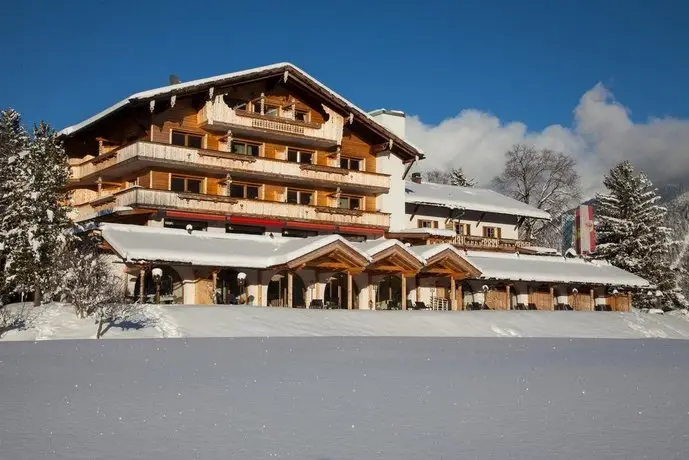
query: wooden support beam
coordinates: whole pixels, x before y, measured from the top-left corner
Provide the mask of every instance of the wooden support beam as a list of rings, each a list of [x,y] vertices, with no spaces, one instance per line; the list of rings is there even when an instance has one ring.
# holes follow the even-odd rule
[[[402,310],[406,310],[407,306],[407,288],[406,277],[404,273],[400,273],[401,281],[401,306]]]
[[[506,285],[506,291],[507,303],[506,308],[507,310],[511,310],[512,309],[511,294],[511,290],[510,285]]]
[[[450,303],[452,312],[453,311],[457,311],[456,287],[456,282],[454,276],[450,276],[450,291],[451,299]]]
[[[419,210],[420,204],[416,204],[412,213],[409,220],[412,221],[415,216]]]
[[[458,310],[464,310],[463,293],[463,291],[462,286],[461,281],[457,287],[458,293],[457,297],[458,299]]]
[[[550,310],[554,310],[554,289],[551,285],[550,290]]]
[[[144,304],[145,279],[145,275],[146,271],[145,267],[142,266],[140,270],[139,277],[140,281],[139,288],[140,288],[139,295],[140,304]]]
[[[590,303],[589,308],[590,306],[590,311],[595,311],[595,299],[594,290],[592,287],[590,290]]]
[[[373,288],[371,276],[371,272],[367,273],[367,284],[369,303],[369,309],[371,310],[375,310],[375,300],[373,297]]]
[[[217,303],[216,292],[217,286],[218,272],[219,271],[214,269],[213,271],[212,269],[212,282],[211,297],[211,301],[212,305]]]
[[[415,277],[415,292],[416,302],[420,302],[420,278],[417,274]]]
[[[628,312],[631,311],[632,303],[632,295],[631,291],[628,291],[626,295],[628,296],[628,302],[626,311]]]
[[[258,271],[257,269],[257,283],[258,287],[257,298],[257,305],[262,307],[263,303],[262,295],[263,291],[263,282],[262,280],[263,276],[263,271],[259,269]]]
[[[291,308],[293,307],[293,272],[288,270],[287,275],[287,305],[290,309]]]
[[[349,272],[347,272],[347,309],[350,310],[353,308],[353,287],[352,274]]]
[[[315,281],[315,285],[314,294],[316,299],[321,299],[320,286],[320,270],[316,269],[314,271]]]

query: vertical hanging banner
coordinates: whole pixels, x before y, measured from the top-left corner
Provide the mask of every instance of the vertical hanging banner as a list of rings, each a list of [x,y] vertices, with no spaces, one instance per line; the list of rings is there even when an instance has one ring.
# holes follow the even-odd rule
[[[594,252],[596,247],[596,239],[594,222],[593,209],[591,205],[581,205],[576,210],[576,223],[575,248],[578,254],[582,255]]]

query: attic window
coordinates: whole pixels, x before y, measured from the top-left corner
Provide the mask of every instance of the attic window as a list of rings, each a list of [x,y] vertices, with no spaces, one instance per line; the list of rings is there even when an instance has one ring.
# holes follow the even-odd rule
[[[295,113],[294,118],[296,121],[307,122],[309,121],[309,112],[304,110],[296,110]]]
[[[266,115],[273,116],[277,117],[279,114],[279,107],[274,105],[272,105],[264,104],[264,114]]]

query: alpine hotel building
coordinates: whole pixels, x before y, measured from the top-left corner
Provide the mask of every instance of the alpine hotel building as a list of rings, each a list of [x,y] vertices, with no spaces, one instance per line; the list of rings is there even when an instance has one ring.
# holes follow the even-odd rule
[[[424,153],[405,139],[405,113],[387,110],[363,111],[292,64],[282,63],[137,93],[82,122],[61,131],[72,170],[73,221],[98,232],[129,297],[149,302],[155,290],[151,269],[160,267],[162,300],[169,303],[202,304],[225,303],[314,308],[382,309],[429,308],[443,310],[479,309],[518,309],[629,310],[629,290],[648,287],[647,281],[609,265],[534,247],[518,239],[517,226],[523,218],[550,219],[547,213],[488,190],[421,183],[420,177],[409,173],[414,163],[424,159]]]

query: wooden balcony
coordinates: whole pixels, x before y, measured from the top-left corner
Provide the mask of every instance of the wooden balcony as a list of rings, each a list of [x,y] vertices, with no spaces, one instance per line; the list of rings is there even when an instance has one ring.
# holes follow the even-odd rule
[[[456,235],[451,242],[454,245],[462,248],[483,250],[504,251],[513,252],[524,247],[529,246],[528,242],[520,240],[499,238],[491,238],[479,236],[465,235]]]
[[[275,219],[326,223],[338,225],[346,225],[388,228],[390,221],[389,214],[334,208],[311,206],[260,200],[238,199],[220,195],[193,194],[133,187],[99,198],[79,207],[77,214],[80,220],[86,220],[97,215],[103,215],[116,210],[134,208],[166,209],[202,212],[223,215],[234,215],[264,217]]]
[[[192,171],[215,174],[231,174],[256,179],[283,180],[287,182],[330,187],[340,187],[344,190],[349,190],[373,193],[386,193],[390,186],[390,179],[388,175],[323,166],[296,163],[280,160],[234,154],[226,152],[199,149],[141,141],[120,148],[83,163],[72,166],[72,180],[77,182],[95,178],[100,176],[104,179],[116,179],[126,173],[147,166],[161,165],[167,167],[174,167]]]
[[[211,101],[206,102],[203,108],[199,111],[198,118],[199,125],[207,129],[225,132],[229,130],[234,134],[249,134],[259,132],[264,136],[268,134],[276,141],[287,141],[326,148],[333,147],[341,144],[343,132],[344,118],[327,107],[322,106],[329,118],[323,124],[307,122],[303,122],[288,118],[265,115],[229,107],[223,100],[223,95],[218,95]]]

